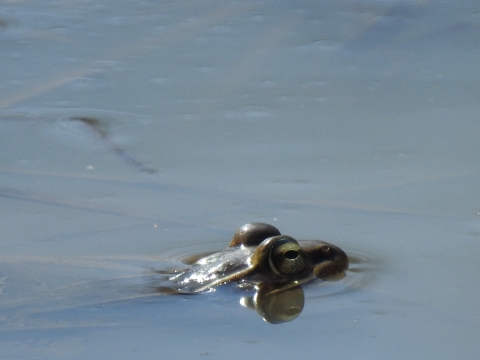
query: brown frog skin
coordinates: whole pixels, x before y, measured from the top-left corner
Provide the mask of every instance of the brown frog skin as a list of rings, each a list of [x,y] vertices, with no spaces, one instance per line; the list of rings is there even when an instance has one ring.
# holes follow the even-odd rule
[[[279,230],[271,225],[262,223],[249,223],[237,229],[229,247],[225,250],[200,259],[185,270],[168,278],[177,293],[196,293],[210,290],[214,287],[229,282],[245,282],[253,284],[265,283],[284,284],[290,283],[294,286],[308,281],[315,278],[324,279],[340,274],[348,268],[348,256],[338,247],[320,240],[304,241],[298,242],[290,236],[280,234]]]

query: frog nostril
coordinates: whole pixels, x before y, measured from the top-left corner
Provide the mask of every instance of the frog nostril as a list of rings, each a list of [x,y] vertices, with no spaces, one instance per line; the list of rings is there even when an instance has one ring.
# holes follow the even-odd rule
[[[299,256],[299,252],[294,250],[289,250],[284,253],[284,257],[288,259],[294,260],[295,259]]]

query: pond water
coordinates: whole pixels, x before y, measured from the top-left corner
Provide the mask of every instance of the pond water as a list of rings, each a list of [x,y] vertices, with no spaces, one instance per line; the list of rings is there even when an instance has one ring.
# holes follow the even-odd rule
[[[345,359],[425,359],[478,358],[480,326],[480,231],[479,142],[480,10],[476,1],[216,1],[46,1],[5,1],[0,10],[0,256],[0,357],[7,359],[76,358],[156,359],[160,357],[287,358],[298,356]],[[151,271],[177,264],[181,255],[226,248],[236,227],[251,221],[268,222],[297,239],[321,239],[342,247],[354,261],[344,280],[306,285],[304,309],[295,320],[273,326],[255,312],[240,305],[243,292],[229,286],[201,295],[164,295],[151,291]]]

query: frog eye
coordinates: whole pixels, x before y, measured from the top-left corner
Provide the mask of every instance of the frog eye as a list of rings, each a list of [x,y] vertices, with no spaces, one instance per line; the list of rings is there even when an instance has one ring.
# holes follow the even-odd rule
[[[298,273],[305,269],[305,263],[303,254],[301,249],[297,242],[293,239],[283,238],[275,242],[272,246],[269,256],[269,263],[270,267],[275,273],[286,276],[299,274]]]

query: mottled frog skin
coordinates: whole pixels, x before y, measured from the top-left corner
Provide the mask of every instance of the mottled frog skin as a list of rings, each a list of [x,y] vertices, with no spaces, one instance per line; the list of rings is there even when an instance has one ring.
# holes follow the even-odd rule
[[[344,251],[334,245],[318,240],[311,240],[297,241],[292,237],[280,234],[279,230],[271,225],[262,223],[250,223],[238,228],[228,248],[200,259],[186,269],[175,274],[171,274],[168,279],[170,292],[177,293],[197,293],[212,290],[217,286],[226,283],[233,282],[255,286],[262,284],[269,284],[277,289],[283,289],[290,288],[314,279],[327,279],[342,273],[348,268],[348,258]]]

